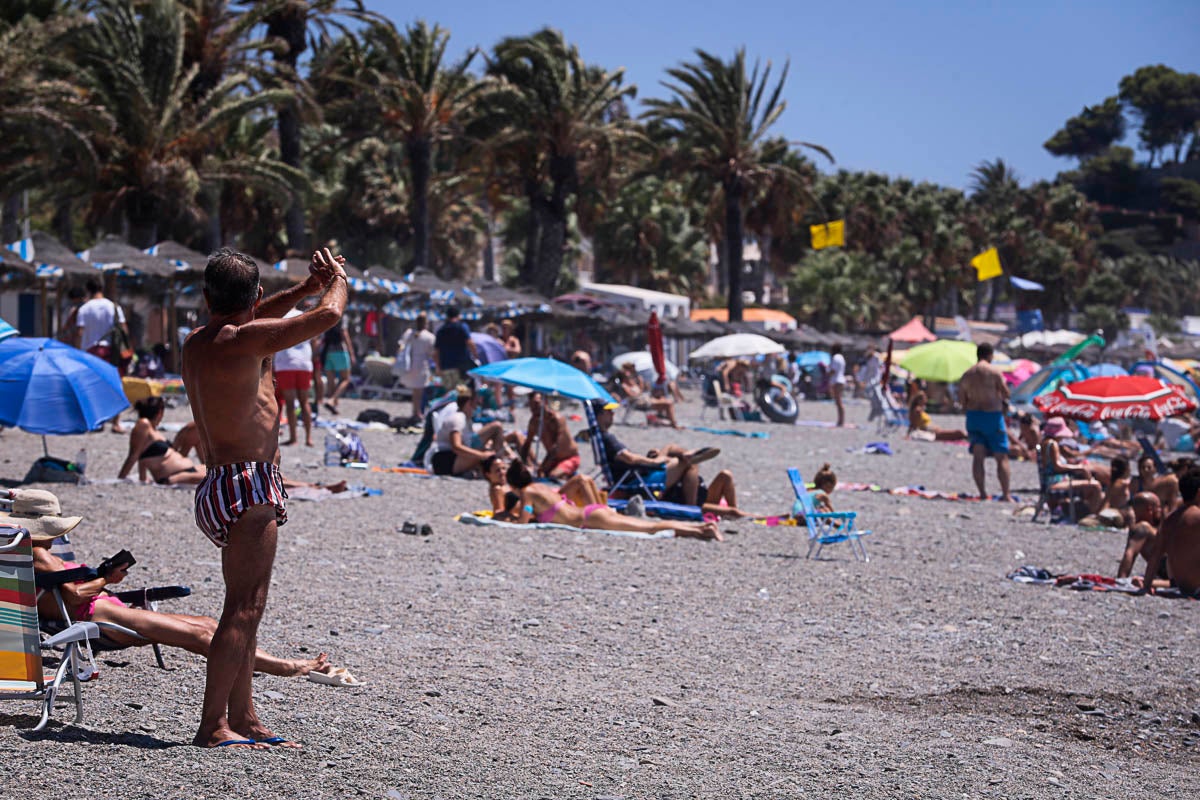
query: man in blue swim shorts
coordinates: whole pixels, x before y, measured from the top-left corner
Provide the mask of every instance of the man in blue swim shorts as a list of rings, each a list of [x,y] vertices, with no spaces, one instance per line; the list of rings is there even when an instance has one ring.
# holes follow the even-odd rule
[[[960,380],[959,392],[966,412],[966,428],[973,458],[973,476],[981,499],[988,499],[985,486],[985,459],[990,456],[996,460],[998,480],[1001,488],[1001,500],[1010,502],[1010,469],[1008,457],[1008,438],[1004,412],[1009,396],[1009,390],[1002,373],[990,363],[995,352],[990,344],[984,343],[977,347],[977,363],[966,371]]]

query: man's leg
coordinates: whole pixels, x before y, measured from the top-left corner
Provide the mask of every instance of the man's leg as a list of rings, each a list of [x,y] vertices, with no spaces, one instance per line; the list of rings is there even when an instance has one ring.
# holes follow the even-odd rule
[[[981,499],[987,499],[985,484],[985,463],[988,453],[987,449],[985,445],[976,443],[971,445],[971,453],[973,458],[972,469],[973,478],[976,484],[979,495]]]
[[[286,389],[282,392],[283,402],[285,406],[287,423],[289,431],[289,439],[283,444],[288,445],[294,445],[297,441],[297,420],[295,404],[297,399],[297,391],[294,389]]]
[[[313,447],[312,434],[312,417],[307,390],[302,390],[298,392],[298,399],[300,406],[301,416],[306,436],[306,446]]]
[[[1009,458],[1007,454],[998,454],[996,457],[997,469],[997,475],[1001,490],[1001,500],[1006,501],[1011,501],[1010,488],[1010,479],[1011,471]]]
[[[228,544],[222,551],[223,574],[226,585],[225,603],[209,652],[200,727],[193,743],[199,746],[210,747],[231,739],[257,738],[265,732],[254,711],[251,686],[257,630],[265,605],[275,553],[277,532],[274,506],[260,505],[247,510],[229,531]]]
[[[575,475],[567,480],[563,486],[561,491],[573,504],[582,508],[588,505],[603,503],[599,489],[590,477],[582,475]]]

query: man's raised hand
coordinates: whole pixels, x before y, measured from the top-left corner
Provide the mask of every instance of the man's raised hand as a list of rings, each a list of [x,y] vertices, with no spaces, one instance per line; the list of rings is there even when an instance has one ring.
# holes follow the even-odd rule
[[[343,267],[345,260],[342,256],[335,257],[328,248],[321,248],[313,253],[309,268],[311,277],[316,279],[319,287],[326,288],[338,273],[345,275]]]

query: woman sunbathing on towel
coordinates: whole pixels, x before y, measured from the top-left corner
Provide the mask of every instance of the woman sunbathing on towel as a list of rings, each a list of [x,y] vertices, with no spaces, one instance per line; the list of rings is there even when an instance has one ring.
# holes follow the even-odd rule
[[[130,445],[128,455],[118,474],[118,479],[126,479],[136,462],[141,482],[147,482],[147,475],[160,485],[197,485],[204,479],[207,470],[203,464],[197,464],[169,443],[158,430],[165,412],[165,401],[160,397],[149,397],[136,402],[135,407],[139,417],[130,434]],[[285,489],[302,488],[323,488],[335,493],[345,491],[347,482],[343,481],[325,486],[289,480],[285,478],[283,482]]]
[[[517,518],[517,509],[519,497],[508,484],[506,474],[509,464],[497,455],[492,455],[481,461],[481,469],[488,484],[488,494],[493,513],[493,518],[499,520],[512,520]],[[559,492],[577,507],[585,507],[590,505],[603,504],[603,498],[593,479],[587,476],[577,474],[568,479],[562,486]]]
[[[716,525],[710,522],[699,524],[667,520],[636,519],[622,516],[602,503],[594,502],[581,509],[551,485],[533,482],[533,478],[527,467],[519,461],[514,461],[507,470],[507,481],[520,495],[517,522],[554,523],[589,529],[651,533],[669,530],[677,537],[723,540]]]

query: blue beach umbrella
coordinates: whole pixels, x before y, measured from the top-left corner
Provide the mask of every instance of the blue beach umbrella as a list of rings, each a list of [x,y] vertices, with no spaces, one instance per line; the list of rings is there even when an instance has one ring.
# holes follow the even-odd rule
[[[115,367],[92,355],[52,339],[14,337],[0,343],[0,425],[20,428],[30,433],[56,435],[87,433],[129,406],[120,377]]]
[[[814,351],[808,351],[797,354],[795,361],[799,368],[811,368],[820,365],[829,366],[831,362],[831,357],[829,353],[825,351],[818,350]]]
[[[1106,362],[1088,366],[1087,371],[1090,377],[1111,377],[1124,376],[1129,374],[1127,370],[1117,364]]]
[[[481,361],[485,364],[492,364],[507,359],[507,353],[502,342],[485,332],[475,331],[470,334],[471,341],[475,343],[477,351],[481,357]]]
[[[2,319],[0,319],[0,341],[19,335],[19,331],[8,323]]]
[[[579,370],[563,362],[546,358],[518,358],[492,363],[469,370],[470,375],[485,380],[494,380],[528,388],[548,394],[555,394],[584,401],[599,398],[609,402],[615,402],[611,395],[590,377]]]

